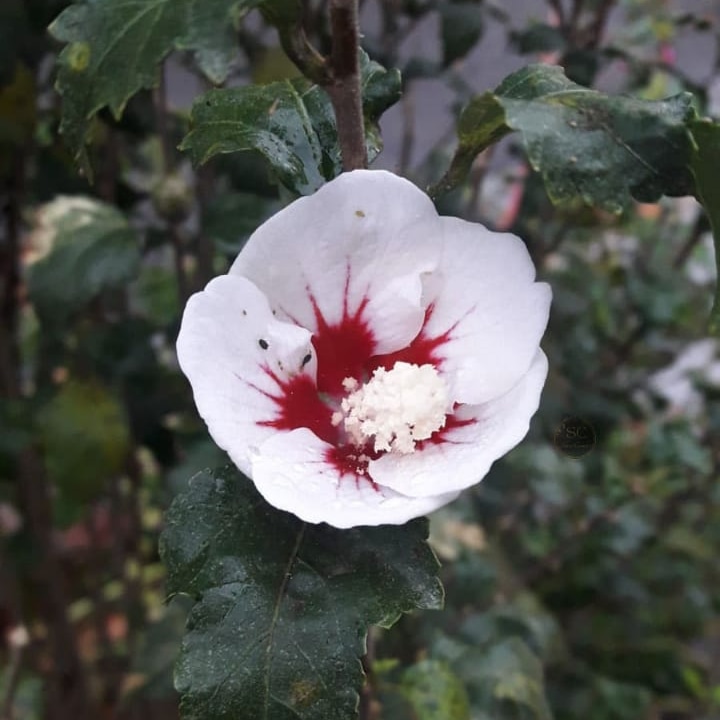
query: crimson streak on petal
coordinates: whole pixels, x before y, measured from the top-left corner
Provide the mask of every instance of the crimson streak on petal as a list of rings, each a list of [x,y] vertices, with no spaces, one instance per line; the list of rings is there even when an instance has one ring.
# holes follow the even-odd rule
[[[302,374],[296,375],[286,381],[281,379],[268,369],[264,368],[265,372],[271,377],[278,387],[280,394],[276,395],[265,394],[277,404],[277,417],[271,420],[259,421],[258,425],[279,430],[292,430],[304,427],[309,429],[322,440],[334,445],[339,442],[339,429],[331,424],[332,412],[331,408],[322,401],[312,380],[308,375]]]
[[[370,299],[366,295],[353,312],[349,312],[347,299],[348,287],[346,282],[343,316],[339,323],[330,325],[325,319],[313,295],[309,293],[316,319],[317,329],[313,334],[312,343],[316,351],[318,364],[317,375],[317,391],[337,397],[343,394],[343,379],[350,377],[355,378],[361,383],[365,381],[366,367],[375,347],[375,341],[372,331],[363,316]]]
[[[262,368],[278,387],[278,394],[263,393],[277,404],[277,416],[271,420],[259,421],[259,425],[280,430],[309,429],[333,447],[327,449],[326,460],[341,478],[351,476],[358,482],[365,481],[377,488],[368,471],[368,463],[385,453],[374,450],[370,441],[360,448],[348,443],[341,426],[332,424],[332,415],[347,392],[343,386],[343,381],[350,377],[361,383],[366,382],[377,368],[392,369],[397,362],[411,363],[421,366],[427,364],[440,368],[444,359],[441,347],[450,340],[457,323],[440,335],[430,336],[425,329],[433,314],[434,304],[426,307],[423,328],[407,347],[385,355],[372,355],[376,344],[369,322],[364,316],[370,300],[366,294],[354,310],[349,309],[349,288],[350,272],[348,267],[345,281],[342,319],[331,325],[325,318],[311,289],[306,289],[314,311],[316,326],[312,339],[317,359],[317,383],[305,373],[283,380],[268,368]],[[461,420],[452,414],[447,417],[446,424],[428,439],[417,443],[418,452],[426,446],[453,442],[451,437],[453,430],[472,424],[475,420]]]
[[[434,309],[434,305],[430,304],[425,311],[423,326],[418,334],[407,347],[391,353],[375,356],[370,359],[370,363],[367,369],[369,374],[379,367],[390,369],[398,362],[404,362],[419,365],[432,364],[437,370],[441,369],[444,358],[441,352],[442,346],[449,341],[457,323],[440,335],[432,337],[427,334],[425,329],[432,316]]]

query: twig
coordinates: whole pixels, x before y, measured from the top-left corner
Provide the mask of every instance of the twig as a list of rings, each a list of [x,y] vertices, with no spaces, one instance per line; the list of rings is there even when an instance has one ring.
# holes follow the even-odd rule
[[[343,163],[343,169],[347,171],[367,167],[367,153],[365,143],[359,64],[359,36],[357,0],[330,0],[330,19],[332,39],[332,50],[329,62],[331,78],[330,83],[324,87],[329,95],[334,109]]]
[[[154,91],[153,96],[157,129],[161,144],[162,173],[165,177],[172,171],[174,164],[174,156],[172,139],[168,128],[167,119],[168,114],[166,93],[165,70],[164,65],[161,69],[159,85]],[[172,219],[166,219],[170,242],[173,249],[174,268],[177,281],[180,306],[184,306],[190,294],[190,285],[184,262],[184,251],[177,222]]]
[[[206,285],[215,274],[214,268],[215,246],[213,238],[206,232],[202,222],[198,238],[197,257],[197,275],[196,286],[199,290]],[[214,188],[214,177],[212,167],[207,165],[198,170],[196,181],[196,195],[201,218],[205,215]]]
[[[554,11],[557,16],[559,25],[564,29],[566,25],[566,21],[565,12],[562,4],[562,0],[546,0],[550,6]]]
[[[585,0],[573,0],[571,15],[569,23],[572,29],[576,28],[584,8]]]
[[[304,17],[308,13],[307,3],[302,3],[303,12],[298,20],[290,24],[278,24],[278,30],[281,44],[286,54],[307,78],[324,88],[330,98],[334,111],[344,171],[367,167],[367,154],[365,140],[359,60],[359,47],[358,0],[330,0],[329,9],[332,44],[330,56],[325,58],[313,47],[306,34],[303,23]]]
[[[596,11],[594,19],[588,29],[588,44],[590,48],[596,48],[600,46],[603,38],[605,29],[609,15],[617,0],[603,0]]]
[[[27,629],[22,625],[17,625],[6,634],[9,647],[9,661],[6,673],[6,684],[4,697],[0,703],[0,720],[12,720],[13,714],[12,710],[15,695],[19,685],[24,651],[30,641]]]
[[[74,632],[67,616],[68,597],[65,587],[64,576],[54,549],[52,516],[53,512],[49,488],[42,461],[33,447],[22,451],[18,458],[18,485],[21,505],[29,534],[35,545],[37,563],[33,574],[34,586],[40,612],[49,629],[50,649],[54,665],[50,688],[58,718],[67,719],[95,717],[88,701],[85,673],[78,653]]]
[[[4,242],[0,244],[0,394],[6,397],[15,397],[19,395],[19,373],[20,361],[17,337],[19,302],[18,292],[20,281],[19,261],[20,250],[21,201],[25,183],[25,158],[23,152],[17,152],[11,159],[12,171],[7,188],[7,201],[4,209],[6,233]]]
[[[365,682],[360,694],[359,711],[359,720],[377,720],[377,714],[375,706],[373,702],[373,686],[374,682],[373,675],[373,664],[375,657],[375,630],[372,626],[368,629],[366,653],[361,660],[365,677]]]
[[[475,220],[478,216],[478,208],[483,186],[490,163],[498,145],[493,145],[488,148],[479,154],[473,163],[470,173],[470,194],[467,205],[466,212],[468,219]]]
[[[672,267],[677,270],[682,268],[701,239],[708,228],[707,221],[703,213],[701,213],[695,223],[689,236],[674,258],[672,263]]]
[[[278,35],[284,52],[302,73],[306,77],[317,84],[324,85],[329,82],[329,77],[325,59],[313,46],[309,40],[301,23],[293,25],[278,27]]]
[[[415,102],[412,93],[407,89],[401,100],[401,105],[403,124],[403,133],[400,151],[399,164],[398,170],[400,175],[406,175],[410,166],[415,140]]]
[[[113,551],[114,574],[122,579],[124,587],[123,610],[128,622],[127,655],[132,656],[136,643],[137,618],[144,618],[145,612],[141,578],[128,572],[127,554],[139,564],[143,564],[141,546],[139,541],[142,535],[142,521],[139,494],[142,481],[142,471],[134,451],[128,455],[126,466],[129,485],[123,497],[120,486],[116,479],[111,486],[111,500],[117,511],[112,518],[113,533],[117,537],[126,536],[130,542],[125,554],[122,548]]]

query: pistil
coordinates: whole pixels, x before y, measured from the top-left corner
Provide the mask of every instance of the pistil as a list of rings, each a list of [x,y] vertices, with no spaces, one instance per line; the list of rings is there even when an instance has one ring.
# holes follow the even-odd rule
[[[447,384],[432,364],[419,365],[403,362],[396,362],[391,370],[377,368],[367,383],[360,386],[354,378],[346,378],[342,385],[349,394],[341,403],[341,410],[333,414],[332,422],[336,427],[342,423],[352,444],[362,447],[370,443],[376,452],[393,452],[405,455],[414,452],[417,442],[429,439],[433,433],[445,426],[447,415],[452,409]]]

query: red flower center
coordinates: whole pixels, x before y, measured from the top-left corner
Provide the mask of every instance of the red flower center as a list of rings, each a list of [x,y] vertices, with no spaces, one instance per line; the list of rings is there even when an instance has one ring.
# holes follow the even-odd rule
[[[375,450],[370,442],[361,447],[349,442],[342,424],[332,422],[333,413],[337,411],[343,398],[348,394],[342,383],[347,378],[354,378],[360,384],[364,384],[377,368],[392,369],[398,361],[420,366],[430,364],[440,371],[443,361],[442,346],[449,341],[454,327],[437,336],[430,336],[426,329],[433,312],[433,305],[427,306],[423,326],[417,336],[406,348],[387,354],[375,354],[376,343],[371,327],[364,316],[370,299],[365,295],[355,310],[349,311],[346,285],[343,314],[339,322],[331,324],[326,321],[312,293],[308,291],[315,315],[317,328],[313,334],[312,343],[317,356],[317,384],[306,374],[296,375],[285,381],[268,368],[264,370],[278,386],[278,393],[270,396],[276,405],[277,413],[273,419],[261,421],[260,425],[280,430],[307,428],[320,438],[332,446],[327,453],[327,461],[337,469],[340,475],[352,475],[356,480],[365,479],[372,483],[368,470],[368,463],[384,454]],[[418,442],[417,447],[421,449],[426,443],[439,444],[447,441],[448,434],[454,429],[474,421],[460,420],[449,414],[444,427],[438,430],[427,440]]]

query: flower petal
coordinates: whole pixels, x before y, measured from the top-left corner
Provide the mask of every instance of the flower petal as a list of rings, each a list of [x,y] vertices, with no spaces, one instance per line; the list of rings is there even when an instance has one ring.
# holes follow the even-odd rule
[[[459,421],[470,421],[451,430],[441,443],[428,442],[411,454],[403,455],[389,453],[369,464],[369,473],[378,485],[414,497],[428,497],[440,492],[456,492],[476,483],[486,475],[493,462],[518,444],[527,434],[531,417],[536,412],[548,369],[547,359],[543,351],[537,351],[531,367],[516,386],[502,396],[482,405],[462,406],[455,415]]]
[[[191,383],[197,407],[216,443],[228,453],[241,470],[247,474],[250,470],[250,452],[278,430],[260,423],[276,418],[278,407],[277,397],[282,395],[281,384],[302,375],[313,381],[316,368],[314,353],[306,360],[312,349],[308,330],[275,319],[264,294],[248,280],[237,276],[220,276],[209,283],[205,290],[192,296],[187,304],[177,342],[178,361]]]
[[[287,433],[277,434],[263,443],[253,458],[251,475],[258,489],[268,502],[278,508],[291,512],[307,522],[315,523],[324,522],[339,528],[345,528],[361,525],[402,524],[413,518],[423,515],[451,501],[457,496],[458,492],[445,492],[429,497],[406,497],[390,489],[375,486],[365,478],[349,474],[341,475],[341,471],[328,460],[328,454],[333,448],[308,430],[303,428]]]
[[[335,327],[360,312],[372,335],[371,355],[390,352],[406,346],[417,334],[423,323],[424,311],[420,303],[422,291],[421,274],[434,270],[441,252],[439,218],[430,199],[409,181],[384,171],[359,170],[346,173],[319,189],[314,195],[299,199],[268,220],[251,236],[229,273],[247,277],[266,293],[273,307],[316,334],[322,322]]]
[[[443,216],[443,255],[437,271],[427,282],[424,302],[433,306],[419,339],[446,337],[436,352],[442,357],[441,368],[451,386],[454,399],[459,403],[480,404],[502,395],[515,385],[530,367],[548,321],[551,293],[549,285],[534,282],[535,270],[524,243],[514,235],[491,232],[481,225]]]

